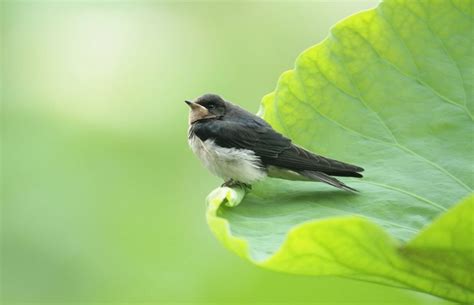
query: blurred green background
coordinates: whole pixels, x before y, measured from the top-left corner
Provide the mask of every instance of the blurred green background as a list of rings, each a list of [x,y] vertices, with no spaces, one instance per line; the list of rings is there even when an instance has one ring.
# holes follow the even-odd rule
[[[449,304],[444,301],[417,293],[366,283],[330,277],[315,278],[274,273],[248,264],[223,248],[211,234],[205,222],[205,195],[222,182],[205,171],[187,146],[187,108],[182,100],[214,91],[256,113],[262,95],[272,91],[280,74],[290,68],[300,51],[324,39],[331,25],[357,11],[375,6],[378,1],[300,2],[91,2],[3,2],[1,6],[2,189],[1,272],[1,296],[3,304],[28,303],[135,303],[244,304],[305,302],[323,304]]]

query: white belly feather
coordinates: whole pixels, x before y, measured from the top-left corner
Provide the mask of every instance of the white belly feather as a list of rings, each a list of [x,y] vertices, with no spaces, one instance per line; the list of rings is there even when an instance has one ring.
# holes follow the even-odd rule
[[[252,151],[243,149],[229,148],[221,147],[215,144],[213,140],[209,140],[203,141],[194,135],[189,138],[189,144],[193,151],[200,159],[206,168],[215,175],[220,177],[226,181],[232,179],[248,184],[251,184],[266,177],[266,171],[262,168],[260,159]]]

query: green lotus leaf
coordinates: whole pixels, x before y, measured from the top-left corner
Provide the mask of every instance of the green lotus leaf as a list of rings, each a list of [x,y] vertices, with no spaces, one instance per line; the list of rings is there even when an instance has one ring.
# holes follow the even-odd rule
[[[263,98],[260,114],[276,129],[307,149],[326,156],[359,165],[366,169],[364,179],[343,178],[347,184],[358,189],[360,193],[348,193],[323,184],[269,179],[257,184],[244,198],[243,190],[217,189],[208,198],[207,220],[211,229],[219,240],[232,251],[259,266],[282,272],[311,275],[336,275],[421,291],[459,302],[474,302],[474,149],[473,99],[474,71],[474,20],[471,1],[387,0],[374,9],[359,13],[338,23],[323,42],[303,52],[297,59],[295,68],[282,74],[275,91]]]

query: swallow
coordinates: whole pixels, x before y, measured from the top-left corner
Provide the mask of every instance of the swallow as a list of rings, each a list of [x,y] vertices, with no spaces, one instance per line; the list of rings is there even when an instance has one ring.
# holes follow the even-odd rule
[[[288,138],[273,129],[270,124],[259,117],[228,101],[215,94],[206,94],[192,101],[186,100],[185,102],[190,108],[189,119],[188,142],[192,150],[210,172],[224,180],[223,186],[233,186],[237,185],[249,187],[256,182],[268,177],[291,180],[323,182],[340,189],[348,191],[357,191],[332,176],[351,177],[364,177],[360,174],[364,169],[360,167],[318,155],[296,145]]]

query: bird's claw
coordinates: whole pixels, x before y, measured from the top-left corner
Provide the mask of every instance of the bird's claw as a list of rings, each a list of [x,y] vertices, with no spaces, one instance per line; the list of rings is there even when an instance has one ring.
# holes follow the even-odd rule
[[[252,188],[252,186],[248,184],[246,184],[242,182],[233,180],[234,179],[230,179],[230,180],[224,182],[221,186],[222,187],[228,187],[230,188],[235,187],[239,187],[243,188],[247,190],[251,190]]]

